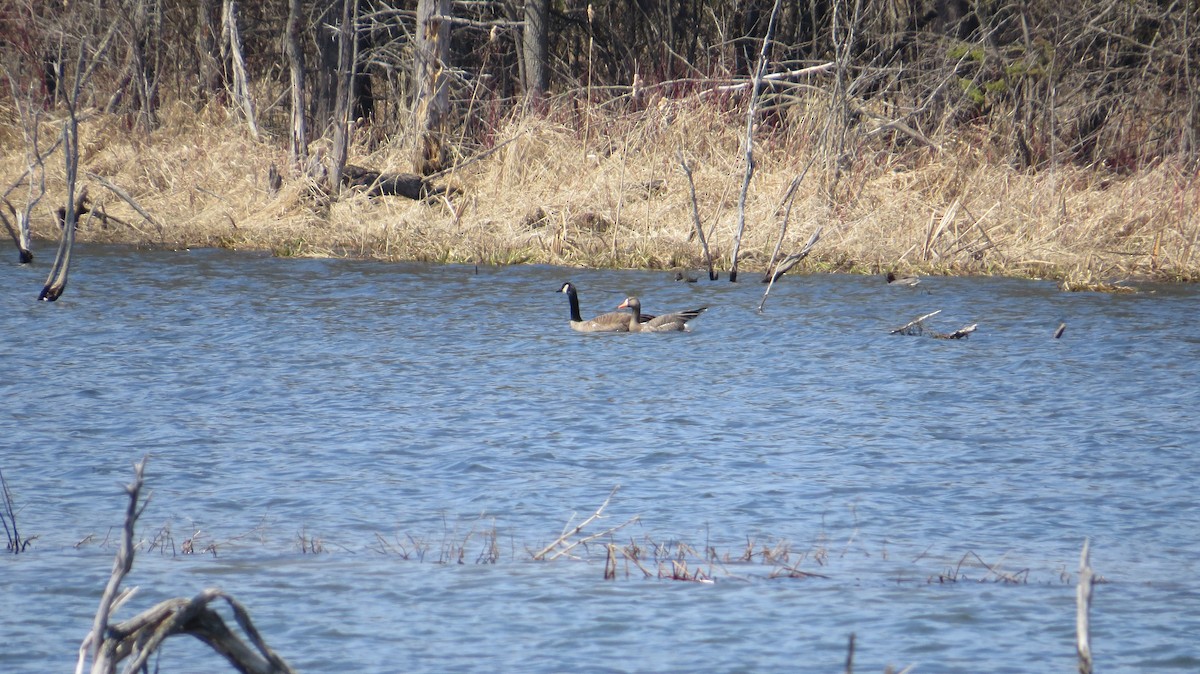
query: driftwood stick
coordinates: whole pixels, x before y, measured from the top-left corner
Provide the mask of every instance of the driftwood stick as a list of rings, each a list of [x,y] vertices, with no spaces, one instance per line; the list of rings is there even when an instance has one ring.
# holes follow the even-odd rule
[[[1077,640],[1078,670],[1080,674],[1093,674],[1093,664],[1090,646],[1090,639],[1089,616],[1093,586],[1095,582],[1093,570],[1090,566],[1090,559],[1089,540],[1085,539],[1080,558],[1080,568],[1077,589]]]
[[[923,321],[941,312],[942,310],[935,311],[921,316],[913,320],[901,327],[891,330],[889,334],[919,335],[923,333],[923,326],[921,325]]]
[[[677,158],[688,180],[689,185],[694,227],[702,247],[708,271],[710,281],[718,280],[714,270],[712,258],[700,220],[695,186],[692,172],[681,151],[677,151]]]
[[[585,537],[579,539],[550,556],[547,560],[551,561],[561,556],[568,554],[572,550],[580,545],[584,545],[596,539],[610,535],[623,528],[629,525],[640,521],[640,516],[634,516],[630,520],[601,532]]]
[[[609,495],[595,512],[583,522],[576,526],[564,532],[560,537],[532,557],[536,560],[541,560],[556,547],[572,536],[578,534],[590,523],[601,517],[601,514],[620,487],[618,484],[611,491]]]

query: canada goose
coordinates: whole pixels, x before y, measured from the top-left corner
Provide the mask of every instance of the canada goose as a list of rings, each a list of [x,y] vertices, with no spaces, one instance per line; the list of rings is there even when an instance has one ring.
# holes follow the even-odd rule
[[[920,279],[914,276],[902,277],[897,277],[893,272],[889,271],[886,276],[886,281],[889,286],[906,286],[910,287],[918,285],[920,283]]]
[[[605,313],[586,321],[582,319],[580,311],[577,290],[571,282],[565,282],[558,292],[568,294],[571,315],[569,325],[573,330],[581,332],[628,332],[632,314],[624,312],[616,311]],[[644,322],[654,318],[651,314],[640,318]]]
[[[617,309],[627,308],[632,311],[627,328],[628,332],[660,332],[687,331],[686,323],[700,315],[707,307],[661,315],[655,317],[647,321],[641,313],[640,299],[634,297],[628,297]]]

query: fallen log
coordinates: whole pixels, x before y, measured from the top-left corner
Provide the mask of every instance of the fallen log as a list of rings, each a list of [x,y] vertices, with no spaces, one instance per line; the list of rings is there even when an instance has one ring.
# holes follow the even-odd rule
[[[386,173],[347,163],[342,173],[342,183],[347,186],[367,188],[367,196],[400,196],[415,200],[425,200],[439,196],[459,194],[459,190],[452,187],[435,185],[420,175],[409,173]]]

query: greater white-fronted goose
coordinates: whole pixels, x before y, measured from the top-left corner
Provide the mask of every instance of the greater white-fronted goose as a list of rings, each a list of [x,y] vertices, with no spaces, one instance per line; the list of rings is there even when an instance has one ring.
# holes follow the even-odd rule
[[[640,299],[634,297],[628,297],[617,309],[629,308],[632,312],[629,316],[627,330],[631,332],[662,332],[687,331],[687,322],[695,318],[705,311],[708,307],[659,315],[647,321],[641,313]]]
[[[913,276],[897,277],[894,272],[889,271],[886,276],[886,281],[889,286],[903,286],[912,287],[918,285],[920,281],[919,277]]]
[[[630,320],[633,314],[617,311],[601,314],[589,320],[583,320],[581,316],[577,290],[571,282],[565,282],[558,292],[567,294],[570,306],[570,326],[573,330],[581,332],[625,332],[629,330]],[[643,322],[655,318],[649,315],[639,318]]]

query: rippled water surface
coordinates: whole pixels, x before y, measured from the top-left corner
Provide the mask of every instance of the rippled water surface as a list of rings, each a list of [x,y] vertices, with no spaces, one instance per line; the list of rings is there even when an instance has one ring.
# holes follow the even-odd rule
[[[0,464],[31,549],[0,559],[0,671],[69,671],[110,570],[133,463],[148,453],[147,488],[153,493],[138,530],[143,544],[128,583],[142,588],[119,617],[217,585],[245,604],[265,638],[292,665],[307,672],[694,672],[843,672],[851,633],[858,673],[915,665],[914,672],[1073,671],[1075,579],[1082,542],[1090,537],[1099,584],[1091,617],[1097,672],[1200,671],[1200,509],[1196,497],[1200,439],[1200,294],[1195,287],[1144,287],[1138,295],[1061,294],[1052,283],[991,279],[928,278],[915,290],[886,287],[877,276],[788,275],[759,314],[760,283],[674,283],[669,274],[532,267],[482,268],[274,258],[220,251],[156,252],[80,246],[67,291],[57,303],[35,302],[49,263],[2,267]],[[688,335],[582,335],[568,330],[563,280],[577,283],[585,315],[611,310],[631,292],[649,312],[710,306]],[[163,650],[163,672],[219,672],[225,663],[195,640],[174,639]],[[620,487],[583,536],[626,525],[550,563],[531,557],[595,511]],[[978,322],[978,333],[963,341],[889,335],[887,330],[938,308],[929,326],[942,332]],[[604,580],[606,542],[621,555],[616,580]],[[182,555],[183,541],[192,538],[211,553]],[[680,569],[712,583],[668,579]]]

